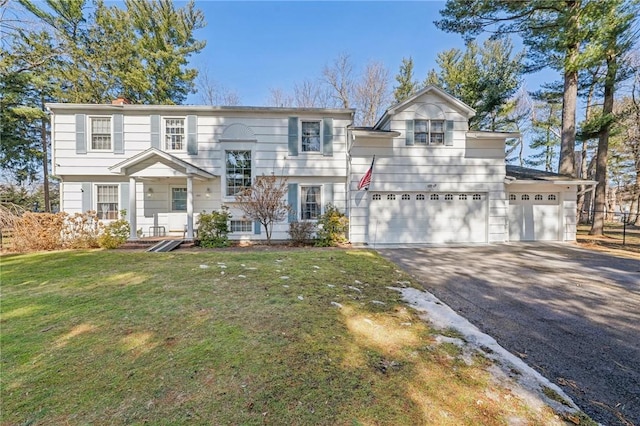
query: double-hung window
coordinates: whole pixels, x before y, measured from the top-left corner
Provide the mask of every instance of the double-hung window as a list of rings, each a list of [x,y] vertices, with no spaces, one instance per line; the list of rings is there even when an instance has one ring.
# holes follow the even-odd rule
[[[226,196],[233,196],[250,187],[252,182],[252,170],[251,151],[229,150],[231,151],[225,151],[226,163]]]
[[[317,220],[321,214],[321,186],[301,186],[301,220]]]
[[[172,187],[171,190],[171,211],[187,211],[187,188],[181,187]]]
[[[164,118],[165,144],[165,150],[170,151],[185,151],[185,120],[182,118]]]
[[[96,185],[96,202],[97,200],[96,211],[99,220],[114,220],[118,219],[118,185]]]
[[[90,117],[90,132],[91,130],[90,138],[91,138],[90,142],[91,150],[102,151],[112,150],[111,125],[111,117]]]
[[[432,145],[443,145],[445,132],[444,124],[444,120],[415,120],[415,144]]]
[[[321,152],[321,121],[301,121],[301,132],[302,152]]]

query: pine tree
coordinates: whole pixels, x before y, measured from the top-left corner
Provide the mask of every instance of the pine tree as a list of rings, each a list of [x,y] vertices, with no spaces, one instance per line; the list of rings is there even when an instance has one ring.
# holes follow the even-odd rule
[[[402,59],[402,64],[398,73],[395,78],[398,83],[398,86],[394,87],[394,92],[393,94],[396,102],[401,102],[409,98],[417,91],[418,87],[417,82],[413,80],[413,59],[410,57]]]

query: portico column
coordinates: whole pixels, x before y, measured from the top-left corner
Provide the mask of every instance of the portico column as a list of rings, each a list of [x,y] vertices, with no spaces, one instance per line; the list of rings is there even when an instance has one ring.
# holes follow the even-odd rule
[[[193,239],[193,178],[190,174],[187,177],[187,239]]]
[[[136,180],[134,177],[130,177],[129,184],[129,207],[128,212],[130,228],[130,240],[137,240],[137,223],[136,190]]]

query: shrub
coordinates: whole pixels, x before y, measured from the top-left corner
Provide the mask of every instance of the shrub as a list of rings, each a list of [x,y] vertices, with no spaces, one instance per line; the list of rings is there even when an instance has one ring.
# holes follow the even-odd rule
[[[216,247],[224,247],[228,246],[228,236],[229,230],[228,223],[231,218],[232,217],[228,211],[228,207],[222,206],[221,210],[208,213],[204,211],[200,214],[197,222],[198,226],[198,242],[200,246],[209,248]]]
[[[38,213],[26,212],[14,221],[12,245],[15,251],[24,252],[46,250],[56,250],[62,248],[63,244],[62,236],[67,216],[64,212],[55,214],[47,213]]]
[[[66,215],[65,225],[63,229],[63,243],[65,247],[72,248],[95,248],[99,247],[98,238],[104,228],[104,224],[99,220],[95,211],[88,211],[84,213],[76,213],[72,216]]]
[[[302,245],[310,241],[316,229],[314,222],[305,221],[301,222],[295,221],[289,224],[289,228],[288,232],[290,237],[294,244]]]
[[[319,218],[317,223],[318,227],[317,234],[316,246],[325,247],[335,246],[346,241],[345,235],[348,228],[348,219],[345,214],[340,212],[336,207],[329,203],[326,207],[325,212]]]
[[[129,236],[130,228],[129,222],[125,218],[126,214],[126,210],[122,210],[120,213],[120,219],[112,222],[106,226],[98,238],[98,243],[100,247],[107,249],[113,249],[117,248],[126,242]]]

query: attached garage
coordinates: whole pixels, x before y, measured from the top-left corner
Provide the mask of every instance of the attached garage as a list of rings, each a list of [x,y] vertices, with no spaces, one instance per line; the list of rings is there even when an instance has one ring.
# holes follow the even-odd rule
[[[509,241],[551,241],[562,240],[561,225],[562,218],[561,213],[558,193],[517,192],[509,194]]]
[[[487,233],[488,213],[486,193],[391,192],[373,192],[369,194],[368,240],[370,244],[435,244],[458,243],[487,243]]]

